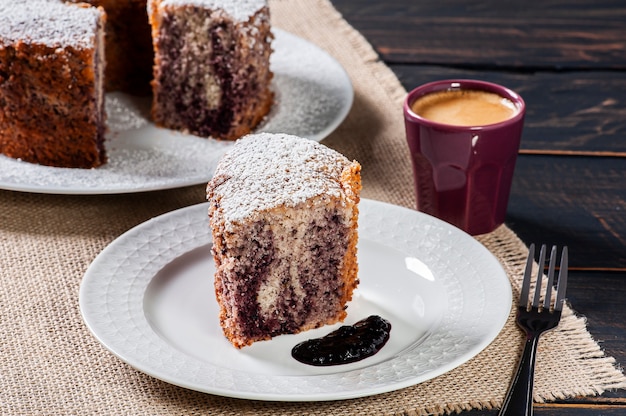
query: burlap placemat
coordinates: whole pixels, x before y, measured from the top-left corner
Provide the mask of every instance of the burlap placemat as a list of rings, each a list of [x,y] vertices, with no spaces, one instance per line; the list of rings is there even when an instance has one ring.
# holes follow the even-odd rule
[[[78,290],[84,272],[100,251],[121,233],[150,218],[175,209],[204,201],[204,185],[182,189],[131,195],[93,196],[59,196],[0,191],[0,415],[74,415],[103,414],[128,415],[202,414],[223,415],[291,415],[442,414],[465,409],[498,407],[504,396],[522,347],[522,334],[515,326],[511,315],[503,331],[487,349],[464,365],[438,378],[403,390],[361,399],[315,403],[280,403],[238,400],[203,394],[167,384],[136,371],[107,352],[91,335],[83,324],[78,307]],[[287,0],[271,2],[274,24],[310,40],[330,52],[348,71],[355,87],[355,104],[346,121],[324,143],[363,163],[364,197],[412,207],[414,203],[409,162],[406,153],[400,105],[405,92],[392,72],[381,62],[367,42],[347,24],[327,1]],[[626,387],[626,380],[612,358],[606,356],[586,330],[584,321],[567,308],[559,329],[544,337],[540,344],[535,393],[538,401],[581,395],[594,395],[610,389]],[[511,280],[516,297],[527,248],[505,225],[494,232],[478,238],[501,262]]]

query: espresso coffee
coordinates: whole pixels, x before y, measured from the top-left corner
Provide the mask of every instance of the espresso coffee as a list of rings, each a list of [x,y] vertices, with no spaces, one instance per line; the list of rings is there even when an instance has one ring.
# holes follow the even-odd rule
[[[495,93],[485,91],[464,89],[452,89],[424,95],[411,104],[411,108],[416,114],[426,119],[443,124],[459,126],[481,126],[498,123],[511,118],[520,111],[513,102]]]
[[[419,86],[408,93],[403,104],[403,112],[407,142],[413,167],[413,177],[418,210],[442,219],[472,235],[489,233],[504,223],[516,160],[518,156],[526,107],[523,99],[516,93],[500,85],[477,80],[462,79],[435,81]]]

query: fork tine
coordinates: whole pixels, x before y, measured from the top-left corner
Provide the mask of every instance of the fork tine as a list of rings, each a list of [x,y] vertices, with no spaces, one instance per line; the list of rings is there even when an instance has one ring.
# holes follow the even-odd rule
[[[532,305],[533,308],[538,308],[540,300],[541,291],[542,285],[542,279],[545,262],[546,254],[546,244],[542,244],[540,251],[540,255],[538,265],[539,263],[539,269],[537,273],[535,292]]]
[[[517,370],[499,413],[497,416],[532,415],[534,371],[539,339],[542,334],[557,327],[560,322],[565,295],[568,273],[568,248],[563,246],[558,281],[558,287],[554,289],[555,272],[558,248],[555,244],[551,250],[547,275],[547,287],[543,306],[538,308],[541,296],[546,257],[547,245],[542,245],[540,251],[539,268],[532,307],[529,307],[529,297],[534,259],[535,247],[532,243],[529,248],[529,254],[526,265],[520,297],[520,305],[517,311],[516,322],[526,335],[523,352]],[[551,297],[556,289],[554,310],[550,310]]]
[[[557,246],[553,244],[550,256],[548,272],[547,276],[548,278],[546,293],[544,299],[543,308],[549,310],[552,298],[552,291],[554,280],[554,274],[555,270],[557,253]]]
[[[560,311],[562,310],[563,303],[565,296],[567,284],[568,274],[568,249],[566,245],[562,251],[560,267],[558,281],[557,294],[555,304],[555,310]]]
[[[519,306],[526,308],[528,308],[529,296],[529,292],[532,274],[532,267],[534,259],[535,246],[534,243],[529,246],[529,253],[527,259],[523,280],[520,296],[519,302]]]

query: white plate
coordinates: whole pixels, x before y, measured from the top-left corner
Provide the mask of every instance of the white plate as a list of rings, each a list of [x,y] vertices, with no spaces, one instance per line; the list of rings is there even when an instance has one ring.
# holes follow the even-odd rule
[[[511,288],[505,272],[490,252],[470,236],[446,223],[416,211],[369,200],[362,200],[360,208],[358,256],[361,282],[349,304],[346,323],[352,323],[375,313],[392,322],[390,340],[378,354],[357,363],[328,367],[314,367],[299,363],[290,354],[291,348],[301,341],[326,334],[340,325],[329,326],[295,335],[285,335],[238,350],[231,346],[221,333],[213,287],[214,266],[210,253],[211,240],[207,216],[208,203],[177,210],[153,219],[129,231],[116,240],[97,257],[87,271],[80,289],[80,308],[86,324],[99,341],[115,355],[140,371],[167,382],[198,391],[237,398],[290,401],[311,401],[353,398],[391,391],[428,380],[461,365],[485,348],[503,328],[511,307]]]
[[[57,194],[104,194],[137,192],[173,188],[208,182],[212,176],[218,159],[232,143],[196,137],[157,127],[149,120],[149,100],[118,93],[111,93],[106,96],[109,130],[105,144],[110,158],[107,164],[95,169],[75,169],[48,167],[19,161],[0,155],[0,189]],[[352,105],[353,91],[349,77],[337,61],[320,48],[300,38],[275,28],[274,52],[271,58],[271,68],[274,73],[272,87],[276,96],[276,102],[265,122],[255,131],[260,132],[289,133],[319,141],[328,135],[344,120]]]

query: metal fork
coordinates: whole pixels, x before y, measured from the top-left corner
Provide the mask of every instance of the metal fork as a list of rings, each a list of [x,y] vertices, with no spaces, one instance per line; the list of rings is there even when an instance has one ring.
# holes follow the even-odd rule
[[[535,291],[531,304],[530,289],[535,250],[535,246],[531,243],[529,250],[520,297],[517,318],[518,325],[525,331],[527,336],[523,353],[515,376],[498,416],[507,416],[520,415],[529,416],[533,414],[533,382],[535,361],[539,337],[545,332],[555,328],[560,320],[567,282],[568,254],[567,247],[563,247],[559,272],[556,299],[553,307],[551,309],[551,303],[557,252],[557,247],[553,246],[551,251],[547,275],[548,281],[543,303],[540,304],[543,277],[546,255],[546,245],[542,245],[539,258],[539,270],[537,274]]]

